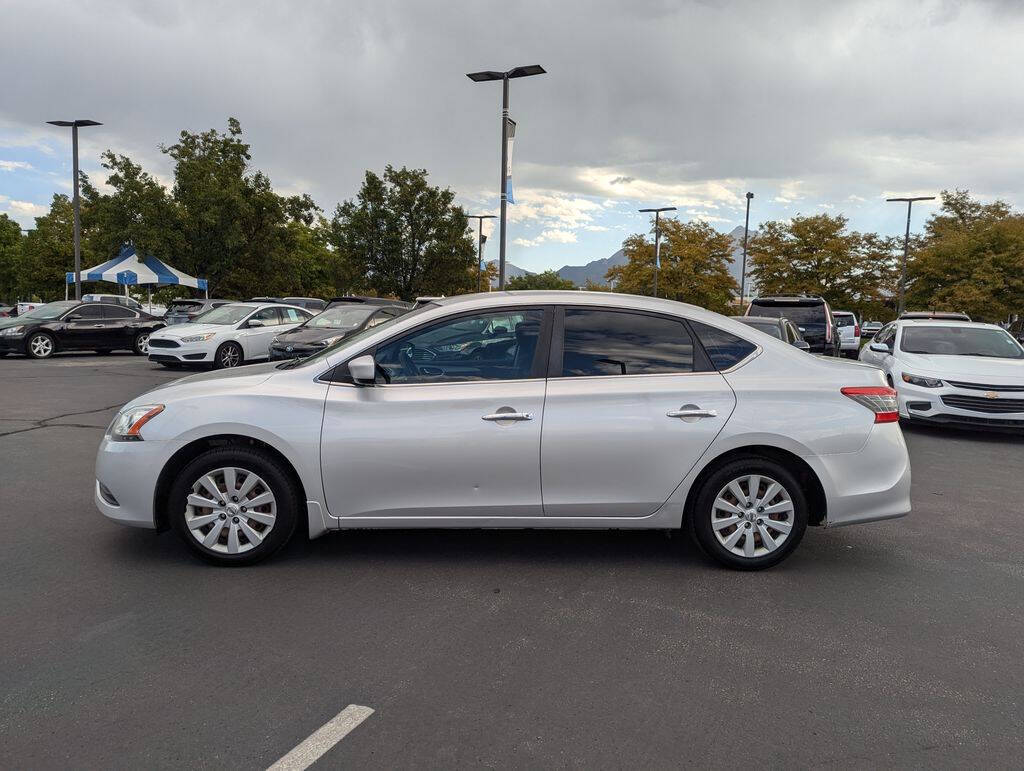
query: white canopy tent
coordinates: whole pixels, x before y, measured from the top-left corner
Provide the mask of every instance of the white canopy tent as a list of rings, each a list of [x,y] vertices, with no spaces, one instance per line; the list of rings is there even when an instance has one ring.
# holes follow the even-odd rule
[[[121,250],[118,256],[101,264],[82,271],[82,281],[105,281],[122,285],[127,296],[129,286],[176,285],[187,286],[203,291],[208,296],[207,280],[193,277],[176,270],[153,256],[140,256],[134,247],[125,245]],[[67,287],[75,282],[75,272],[66,272],[66,298]]]

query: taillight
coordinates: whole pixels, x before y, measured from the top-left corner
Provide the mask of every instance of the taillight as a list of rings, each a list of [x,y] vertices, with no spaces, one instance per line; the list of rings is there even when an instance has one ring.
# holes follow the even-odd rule
[[[858,324],[854,324],[854,336],[857,337],[861,336],[861,333],[860,328]]]
[[[862,387],[845,387],[841,389],[841,393],[872,411],[875,416],[874,423],[880,423],[899,422],[897,393],[893,388],[883,386]]]

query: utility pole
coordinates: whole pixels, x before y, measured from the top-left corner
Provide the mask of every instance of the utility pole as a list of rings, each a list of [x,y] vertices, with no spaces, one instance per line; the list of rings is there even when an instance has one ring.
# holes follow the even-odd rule
[[[75,284],[75,300],[81,300],[81,261],[80,238],[80,213],[78,131],[79,127],[98,126],[103,124],[95,121],[78,119],[71,121],[60,120],[47,122],[51,125],[72,128],[73,161],[73,237]]]
[[[900,279],[898,293],[897,317],[905,311],[905,289],[909,244],[909,239],[912,205],[914,201],[934,200],[936,196],[919,196],[917,197],[904,197],[886,198],[887,202],[907,202],[907,217],[903,255],[901,265]]]
[[[660,213],[666,211],[675,211],[676,207],[667,206],[667,207],[638,209],[638,212],[647,213],[653,212],[655,215],[655,261],[654,272],[653,293],[654,297],[658,297],[658,274],[660,267]]]
[[[750,203],[754,195],[752,192],[746,192],[746,213],[744,229],[744,233],[742,257],[741,280],[740,307],[741,313],[744,309],[745,295],[745,286],[746,270],[749,222]]]
[[[499,268],[499,290],[504,290],[506,267],[506,230],[508,187],[508,147],[509,109],[509,79],[543,74],[547,71],[539,65],[528,65],[514,68],[505,72],[491,71],[484,71],[466,74],[474,82],[502,80],[501,153]]]
[[[483,219],[496,218],[496,215],[464,215],[468,219],[478,219],[478,236],[477,240],[478,250],[478,258],[477,262],[478,272],[478,291],[483,292],[482,281],[483,276],[482,259],[482,248],[486,237],[482,234],[482,223]]]

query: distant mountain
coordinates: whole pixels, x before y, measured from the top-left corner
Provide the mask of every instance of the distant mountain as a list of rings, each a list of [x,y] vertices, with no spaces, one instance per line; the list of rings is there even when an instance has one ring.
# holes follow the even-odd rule
[[[623,250],[619,250],[609,257],[592,261],[582,266],[564,266],[556,272],[563,278],[571,281],[578,286],[584,286],[588,280],[598,284],[606,284],[605,274],[610,268],[625,264],[627,260]]]
[[[534,275],[534,273],[521,268],[511,263],[506,262],[506,279],[524,276],[527,275]],[[498,287],[498,280],[496,276],[491,283],[492,289]],[[488,265],[492,264],[497,265],[498,261],[496,260],[487,261]]]

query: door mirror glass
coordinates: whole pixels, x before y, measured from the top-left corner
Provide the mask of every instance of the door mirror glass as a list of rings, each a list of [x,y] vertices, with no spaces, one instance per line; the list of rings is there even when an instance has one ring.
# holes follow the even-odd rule
[[[878,342],[874,342],[869,345],[871,351],[878,353],[888,354],[892,352],[888,344]]]
[[[265,323],[263,319],[253,318],[248,321],[247,326],[250,328],[257,328],[264,327]]]
[[[348,366],[349,372],[354,382],[361,384],[373,384],[376,379],[377,366],[373,355],[368,354],[355,358],[348,362]]]
[[[803,340],[796,340],[791,344],[801,350],[808,351],[810,350],[810,344]]]

